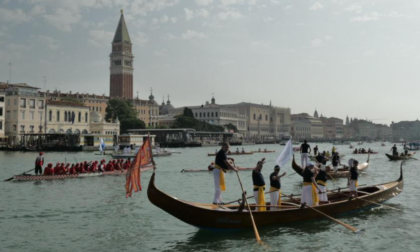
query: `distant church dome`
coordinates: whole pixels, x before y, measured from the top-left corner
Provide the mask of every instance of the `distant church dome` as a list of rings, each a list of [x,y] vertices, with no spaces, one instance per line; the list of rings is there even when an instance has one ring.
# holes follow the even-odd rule
[[[103,118],[101,114],[95,111],[91,111],[90,114],[90,118],[91,122],[96,123],[97,123],[101,122]]]

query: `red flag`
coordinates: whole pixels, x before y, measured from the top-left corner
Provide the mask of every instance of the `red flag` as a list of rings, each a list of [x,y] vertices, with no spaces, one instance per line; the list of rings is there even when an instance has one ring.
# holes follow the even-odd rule
[[[139,150],[132,163],[127,173],[125,186],[126,192],[126,197],[131,197],[133,189],[136,193],[137,192],[142,190],[140,181],[141,167],[149,164],[153,163],[152,150],[149,137],[147,137],[142,146]]]

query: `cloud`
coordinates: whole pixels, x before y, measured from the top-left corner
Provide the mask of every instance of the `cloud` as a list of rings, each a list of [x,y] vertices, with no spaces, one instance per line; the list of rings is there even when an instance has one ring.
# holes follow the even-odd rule
[[[354,3],[352,4],[345,9],[346,11],[351,12],[361,13],[362,9],[362,6],[361,5],[357,3]]]
[[[148,38],[147,34],[140,32],[136,32],[138,33],[134,35],[133,40],[133,44],[143,46],[141,45],[145,45],[149,40],[149,36]]]
[[[308,9],[313,10],[315,11],[324,9],[324,7],[321,3],[317,2],[316,2]]]
[[[261,40],[257,41],[254,41],[250,43],[251,46],[256,47],[265,47],[269,46],[269,43],[265,41]]]
[[[39,35],[37,39],[37,41],[44,45],[46,45],[49,49],[53,50],[57,50],[60,46],[60,42],[50,37],[42,35]]]
[[[8,10],[10,9],[0,8],[0,21],[4,22],[5,23],[14,23],[18,24],[31,21],[30,20],[30,16],[28,16],[22,9]]]
[[[31,16],[38,16],[43,14],[47,11],[46,10],[44,6],[36,5],[31,9],[31,11],[29,12]]]
[[[170,33],[169,33],[165,35],[165,39],[168,40],[175,40],[176,38],[176,36]]]
[[[312,47],[318,47],[323,45],[328,41],[334,39],[331,36],[327,35],[322,38],[317,38],[315,39],[310,42]]]
[[[264,23],[265,22],[269,22],[274,20],[271,16],[267,16],[263,18]]]
[[[232,19],[238,19],[243,17],[241,13],[234,11],[229,11],[225,12],[220,12],[218,15],[219,19],[223,20]]]
[[[230,5],[241,4],[245,1],[243,0],[220,0],[221,3],[226,6],[226,5]]]
[[[59,30],[66,32],[71,32],[72,30],[72,26],[81,21],[81,16],[79,12],[77,11],[72,11],[68,9],[61,8],[57,8],[53,14],[44,15],[45,20],[51,25],[55,27]]]
[[[135,15],[137,14],[141,15],[146,16],[151,12],[154,12],[163,10],[163,9],[177,5],[179,2],[179,0],[156,0],[152,1],[148,0],[136,0],[138,1],[133,1],[129,7],[128,8],[130,12],[131,13]]]
[[[187,8],[184,8],[185,18],[188,22],[189,21],[197,17],[201,17],[205,18],[209,16],[209,12],[207,10],[203,9],[201,9],[194,11]]]
[[[204,6],[212,4],[213,0],[197,0],[195,1],[197,5]]]
[[[164,24],[169,22],[176,23],[177,19],[176,17],[169,18],[169,16],[165,15],[160,18],[155,18],[152,20],[153,24]]]
[[[167,49],[164,49],[160,50],[154,51],[154,55],[157,57],[162,57],[166,56]]]
[[[182,34],[181,37],[185,40],[202,39],[207,38],[207,37],[204,33],[198,32],[192,30],[188,30]]]
[[[285,10],[288,10],[294,7],[292,6],[294,5],[288,5],[282,8]]]
[[[352,22],[364,22],[377,21],[382,16],[378,13],[376,12],[372,12],[368,14],[365,14],[361,16],[352,17],[350,20]]]
[[[112,41],[114,34],[113,32],[102,30],[90,30],[89,32],[89,36],[88,41],[91,45],[99,47],[105,46],[109,46]]]

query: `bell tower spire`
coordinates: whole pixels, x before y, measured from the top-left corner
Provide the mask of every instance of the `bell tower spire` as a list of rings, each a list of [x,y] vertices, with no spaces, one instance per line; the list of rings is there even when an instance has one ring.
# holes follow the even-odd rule
[[[112,51],[110,55],[110,98],[118,97],[128,99],[133,99],[133,61],[134,57],[132,53],[132,44],[124,17],[123,10],[121,10],[121,14],[120,18],[112,43]]]

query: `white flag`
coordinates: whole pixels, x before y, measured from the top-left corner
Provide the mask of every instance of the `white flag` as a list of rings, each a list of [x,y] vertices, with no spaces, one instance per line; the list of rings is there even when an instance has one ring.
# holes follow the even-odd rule
[[[291,137],[285,146],[285,147],[279,156],[276,161],[277,164],[282,168],[288,163],[290,159],[293,154],[292,144],[292,140]]]

